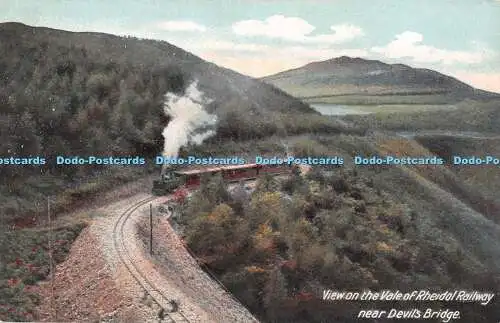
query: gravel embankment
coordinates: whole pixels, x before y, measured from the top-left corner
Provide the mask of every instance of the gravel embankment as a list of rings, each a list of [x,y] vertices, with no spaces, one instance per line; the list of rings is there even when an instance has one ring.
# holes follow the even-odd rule
[[[227,291],[204,272],[193,257],[188,253],[180,239],[170,224],[168,220],[164,217],[155,216],[154,221],[153,233],[154,245],[154,259],[156,263],[155,269],[172,285],[175,285],[182,309],[183,299],[196,300],[197,305],[207,312],[214,322],[259,322],[256,318]],[[149,229],[149,221],[148,219],[149,207],[143,210],[142,215],[136,217],[136,221],[141,218],[140,225]],[[143,250],[149,248],[143,244]]]
[[[154,218],[155,249],[160,257],[160,261],[151,258],[147,253],[143,242],[138,234],[138,223],[144,221],[148,224],[149,204],[145,204],[139,208],[124,222],[123,229],[115,231],[117,223],[123,223],[122,214],[132,206],[149,197],[149,194],[140,193],[127,197],[97,209],[91,225],[85,229],[75,242],[67,260],[58,266],[55,281],[55,301],[57,310],[51,310],[52,302],[45,302],[40,307],[41,317],[45,320],[50,320],[55,312],[57,319],[81,321],[98,320],[105,322],[173,322],[172,318],[177,322],[258,322],[251,314],[227,292],[204,272],[186,250],[167,220],[158,216]],[[139,284],[125,264],[121,262],[120,255],[126,249],[128,256],[126,262],[136,276],[141,276]],[[178,311],[174,313],[166,313],[173,307],[169,300],[174,300],[178,307]],[[163,202],[168,198],[158,198],[153,203],[154,211],[159,203]],[[161,308],[143,286],[150,289],[149,293],[161,302]],[[44,293],[50,294],[50,287],[43,286]],[[120,242],[116,248],[114,241],[116,236]]]

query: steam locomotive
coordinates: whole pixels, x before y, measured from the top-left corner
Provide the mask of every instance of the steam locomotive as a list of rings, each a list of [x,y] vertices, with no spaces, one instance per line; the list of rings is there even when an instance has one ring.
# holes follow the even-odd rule
[[[152,191],[153,195],[166,195],[174,193],[179,189],[193,189],[199,186],[202,176],[212,176],[220,174],[226,182],[237,182],[243,180],[248,180],[255,179],[262,175],[267,174],[273,175],[290,174],[295,171],[299,171],[297,167],[293,165],[271,165],[249,164],[233,165],[200,169],[192,169],[178,170],[173,168],[168,170],[162,175],[160,179],[154,181]]]

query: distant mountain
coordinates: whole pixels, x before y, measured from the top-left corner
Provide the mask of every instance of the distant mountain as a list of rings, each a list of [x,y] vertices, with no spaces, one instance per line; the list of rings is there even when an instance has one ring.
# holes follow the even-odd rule
[[[411,100],[411,95],[418,102],[428,101],[437,103],[442,102],[460,101],[466,98],[474,98],[481,99],[500,96],[498,94],[476,89],[454,78],[429,69],[414,68],[401,64],[387,64],[377,60],[368,60],[344,56],[324,61],[310,63],[299,68],[289,70],[261,78],[267,83],[272,84],[293,95],[311,102],[318,101],[328,102],[343,97],[347,100],[353,100],[353,97],[392,97],[390,101],[397,101],[397,96],[406,101]],[[383,101],[388,99],[378,98]]]

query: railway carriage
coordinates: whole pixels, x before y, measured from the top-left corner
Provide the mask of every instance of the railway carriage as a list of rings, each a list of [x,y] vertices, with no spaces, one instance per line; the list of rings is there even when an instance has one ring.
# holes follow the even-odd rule
[[[295,166],[281,165],[244,164],[242,165],[233,165],[200,169],[191,169],[179,170],[173,169],[167,170],[159,180],[154,181],[152,191],[154,195],[166,195],[175,192],[178,188],[193,189],[199,186],[203,176],[213,176],[221,173],[223,179],[227,182],[234,182],[242,180],[248,180],[255,179],[261,175],[266,174],[274,175],[287,174],[291,173],[296,168]]]

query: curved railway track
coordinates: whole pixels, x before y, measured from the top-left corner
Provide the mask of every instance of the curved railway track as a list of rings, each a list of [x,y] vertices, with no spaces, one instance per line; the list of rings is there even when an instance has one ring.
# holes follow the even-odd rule
[[[120,260],[126,267],[135,280],[153,299],[161,308],[163,313],[162,322],[191,322],[180,310],[172,311],[173,306],[172,300],[165,296],[162,292],[155,288],[153,283],[147,278],[135,264],[127,248],[123,236],[124,228],[127,221],[134,212],[142,206],[158,198],[156,197],[148,197],[137,202],[128,208],[120,215],[113,228],[113,242]]]

